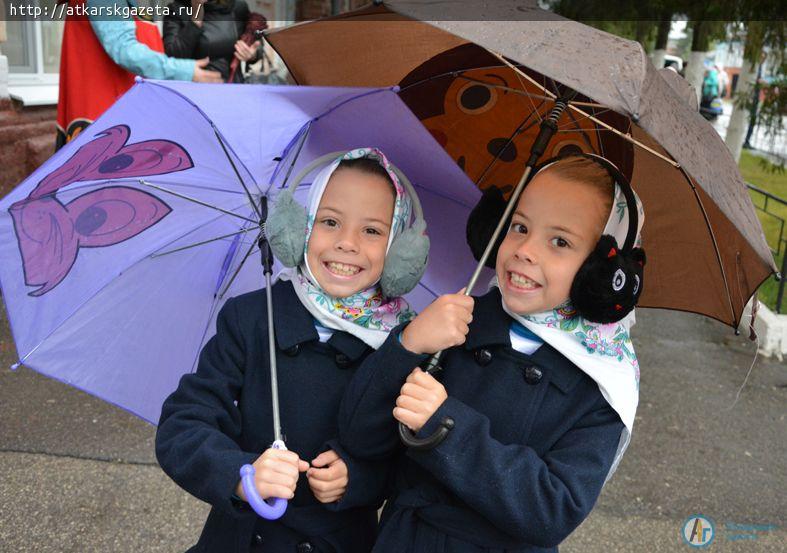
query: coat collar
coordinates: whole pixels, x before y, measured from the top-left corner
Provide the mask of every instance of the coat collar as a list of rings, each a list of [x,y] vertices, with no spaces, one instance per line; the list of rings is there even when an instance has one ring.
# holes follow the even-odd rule
[[[510,333],[511,317],[503,310],[500,289],[494,286],[487,294],[475,298],[473,318],[469,326],[469,332],[464,345],[465,349],[472,350],[490,346],[503,346],[511,349]],[[548,343],[544,343],[530,356],[519,354],[530,358],[535,364],[547,369],[550,379],[559,389],[565,393],[570,391],[582,377],[583,372]]]
[[[314,324],[314,318],[301,302],[294,290],[291,281],[279,281],[272,288],[274,316],[275,338],[278,348],[284,351],[302,343],[319,340],[319,336]],[[353,361],[357,360],[370,348],[360,339],[346,332],[335,330],[333,334],[326,343],[336,350],[344,354]]]
[[[473,350],[486,346],[499,345],[511,347],[509,335],[511,319],[502,308],[502,299],[498,288],[494,287],[489,292],[482,296],[474,298],[473,319],[469,325],[469,332],[464,347],[469,350]]]

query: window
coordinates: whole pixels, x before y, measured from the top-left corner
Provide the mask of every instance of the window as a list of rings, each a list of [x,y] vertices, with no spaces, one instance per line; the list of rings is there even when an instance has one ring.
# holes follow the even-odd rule
[[[2,53],[8,58],[9,72],[9,94],[26,105],[53,105],[57,103],[60,54],[64,22],[40,17],[13,18],[9,16],[10,2],[5,2],[7,41],[2,44]],[[30,5],[53,8],[56,0],[28,0]]]

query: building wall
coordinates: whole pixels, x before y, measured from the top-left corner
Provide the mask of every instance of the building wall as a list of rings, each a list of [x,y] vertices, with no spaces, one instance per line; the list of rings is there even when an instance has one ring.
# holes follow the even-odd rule
[[[45,161],[54,151],[55,135],[56,106],[27,107],[23,108],[19,103],[6,98],[0,98],[0,168],[0,197],[4,196]]]

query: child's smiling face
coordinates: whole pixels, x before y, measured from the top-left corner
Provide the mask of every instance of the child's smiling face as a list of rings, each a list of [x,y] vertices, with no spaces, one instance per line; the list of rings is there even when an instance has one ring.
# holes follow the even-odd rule
[[[333,173],[320,200],[306,254],[309,266],[320,287],[333,297],[346,297],[370,287],[380,278],[384,265],[394,206],[394,193],[391,183],[380,176],[350,168],[340,168]]]
[[[534,177],[522,193],[507,233],[499,249],[496,264],[496,273],[503,298],[509,309],[518,314],[532,314],[553,309],[568,300],[573,280],[578,270],[598,242],[609,214],[602,193],[593,186],[558,176],[547,170]]]

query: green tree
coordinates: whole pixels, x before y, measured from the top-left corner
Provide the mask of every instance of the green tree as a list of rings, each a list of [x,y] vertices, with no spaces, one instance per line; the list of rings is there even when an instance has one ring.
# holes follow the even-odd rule
[[[733,154],[738,160],[749,120],[749,112],[754,108],[755,98],[754,91],[758,65],[766,60],[772,69],[770,82],[763,86],[762,100],[756,113],[755,123],[765,129],[766,135],[776,138],[784,128],[784,118],[787,114],[787,55],[785,51],[787,47],[785,23],[781,18],[780,3],[769,0],[750,0],[742,4],[739,16],[741,23],[740,38],[745,41],[743,66],[739,77],[733,110],[725,139],[726,144]],[[779,158],[778,168],[784,169],[785,160]]]

